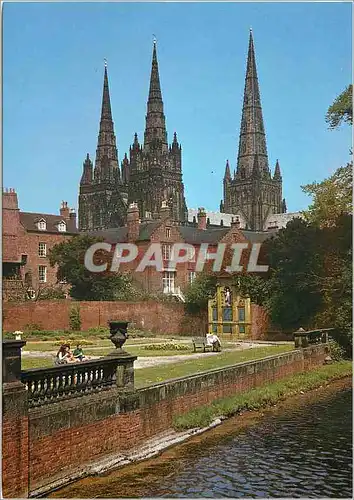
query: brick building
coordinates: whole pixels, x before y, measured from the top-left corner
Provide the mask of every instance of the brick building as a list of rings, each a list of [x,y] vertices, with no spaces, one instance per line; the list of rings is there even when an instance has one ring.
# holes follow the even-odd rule
[[[3,192],[3,292],[4,298],[19,297],[27,291],[29,296],[34,297],[42,289],[57,285],[56,269],[50,266],[48,258],[48,252],[56,244],[66,240],[78,232],[76,226],[76,214],[74,210],[70,210],[66,202],[63,201],[58,215],[38,213],[23,212],[19,209],[17,193],[11,188]]]
[[[159,219],[140,219],[138,204],[131,203],[127,213],[127,226],[119,228],[115,228],[89,233],[93,236],[103,237],[104,241],[112,245],[112,254],[116,243],[135,243],[138,248],[138,255],[134,261],[121,267],[118,271],[135,271],[142,258],[151,244],[157,243],[161,245],[163,264],[163,271],[158,271],[155,266],[148,267],[142,272],[133,272],[133,279],[141,285],[143,289],[151,293],[165,293],[174,295],[183,301],[183,292],[193,281],[197,275],[196,264],[200,249],[202,244],[208,244],[208,253],[215,252],[219,243],[226,244],[225,258],[233,243],[247,243],[250,247],[244,250],[241,261],[241,265],[247,266],[251,243],[261,243],[271,236],[273,232],[263,232],[249,231],[240,228],[240,221],[235,219],[229,227],[207,224],[207,215],[204,209],[200,208],[197,215],[197,221],[188,225],[182,225],[175,222],[167,203],[162,203]],[[173,246],[177,243],[183,243],[191,245],[194,249],[187,262],[177,263],[175,269],[169,267]]]

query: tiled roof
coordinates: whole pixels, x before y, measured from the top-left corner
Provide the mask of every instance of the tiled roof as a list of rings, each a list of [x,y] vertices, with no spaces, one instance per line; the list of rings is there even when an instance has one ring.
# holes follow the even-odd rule
[[[218,243],[228,232],[231,228],[224,228],[212,229],[208,228],[204,230],[191,226],[181,226],[179,229],[182,236],[186,243],[194,244],[207,243]]]
[[[261,243],[266,240],[273,236],[273,232],[259,232],[255,231],[243,230],[241,228],[241,231],[247,240],[251,243]]]
[[[64,219],[61,215],[57,215],[27,212],[20,212],[20,221],[26,230],[31,231],[37,231],[43,233],[48,233],[71,234],[78,233],[78,230],[75,225],[75,219]],[[57,225],[62,221],[66,223],[66,232],[59,232]],[[38,230],[37,223],[43,219],[46,223],[46,230]]]
[[[114,228],[96,231],[94,231],[87,233],[91,236],[103,237],[105,241],[113,244],[118,243],[127,242],[127,237],[128,231],[127,227],[117,227],[119,228]],[[150,222],[144,222],[140,224],[140,232],[138,240],[139,241],[149,240],[153,232],[161,223],[161,221],[154,221]]]

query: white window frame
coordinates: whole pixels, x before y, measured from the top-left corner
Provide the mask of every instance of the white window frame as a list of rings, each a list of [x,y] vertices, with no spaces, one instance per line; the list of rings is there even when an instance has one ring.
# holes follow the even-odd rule
[[[168,261],[173,259],[172,250],[173,247],[172,244],[167,243],[163,243],[162,246],[162,256],[163,260],[167,260]]]
[[[37,224],[38,230],[43,231],[47,230],[46,229],[46,221],[44,220],[39,220]]]
[[[163,293],[174,293],[175,289],[175,281],[176,273],[173,271],[164,271],[163,274],[162,279]]]
[[[42,283],[46,283],[47,281],[47,266],[40,265],[38,268],[38,272],[39,282]],[[41,274],[42,269],[44,272],[42,276],[41,277],[42,272]]]
[[[171,229],[170,227],[166,227],[166,238],[170,238],[171,236]]]
[[[196,277],[196,271],[189,271],[188,274],[188,281],[190,285],[192,284]]]
[[[187,255],[188,253],[188,261],[191,262],[195,262],[196,252],[196,250],[194,246],[192,250],[192,248],[188,248]]]
[[[47,246],[45,242],[39,242],[38,247],[38,253],[39,257],[46,257],[47,255]]]
[[[61,221],[58,225],[58,231],[61,232],[66,232],[66,223],[63,221]]]

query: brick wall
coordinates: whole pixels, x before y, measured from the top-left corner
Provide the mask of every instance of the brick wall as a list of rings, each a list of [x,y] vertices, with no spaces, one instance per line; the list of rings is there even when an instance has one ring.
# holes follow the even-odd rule
[[[3,391],[2,400],[3,408],[2,431],[2,492],[4,497],[13,498],[25,498],[28,496],[29,452],[29,446],[28,427],[27,392],[22,384],[11,384],[3,383]]]
[[[29,409],[26,415],[18,413],[18,408],[27,408],[25,404],[20,406],[17,398],[5,399],[3,418],[3,489],[5,497],[27,497],[28,493],[37,494],[49,491],[57,480],[64,482],[83,476],[86,463],[103,459],[110,454],[123,452],[141,445],[146,439],[170,428],[174,416],[202,405],[208,404],[218,398],[228,396],[264,384],[269,383],[293,373],[305,371],[323,363],[328,349],[327,345],[319,345],[228,367],[169,381],[131,392],[114,389]],[[25,402],[26,392],[21,388]],[[12,407],[9,401],[17,401]]]
[[[138,446],[147,439],[171,427],[173,416],[187,411],[202,405],[206,405],[218,398],[229,396],[279,379],[286,376],[309,369],[322,364],[326,353],[326,346],[322,345],[240,364],[154,385],[123,396],[113,392],[109,395],[98,394],[50,405],[30,410],[29,459],[30,492],[37,491],[41,488],[48,487],[56,481],[71,477],[79,477],[85,463]],[[70,449],[75,449],[75,453],[64,453],[60,442]]]
[[[110,319],[118,319],[131,322],[136,328],[163,334],[177,334],[192,335],[206,333],[208,328],[207,312],[196,315],[192,315],[185,312],[184,303],[170,303],[150,301],[136,302],[110,301],[94,302],[75,302],[68,300],[59,300],[55,301],[44,301],[16,303],[3,303],[3,330],[8,331],[24,330],[27,324],[39,324],[43,330],[57,330],[69,328],[69,313],[71,307],[79,305],[82,324],[82,331],[92,327],[105,326]],[[265,336],[268,325],[267,316],[263,308],[252,303],[252,339],[261,339]]]

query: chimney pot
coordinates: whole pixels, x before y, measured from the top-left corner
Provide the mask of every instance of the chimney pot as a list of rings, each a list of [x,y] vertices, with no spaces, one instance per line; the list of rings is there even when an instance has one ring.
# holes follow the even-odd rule
[[[198,229],[204,230],[206,229],[207,221],[206,212],[204,208],[202,207],[200,208],[198,208],[198,215],[197,213],[198,221]]]

